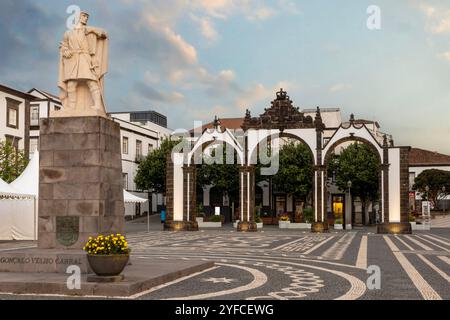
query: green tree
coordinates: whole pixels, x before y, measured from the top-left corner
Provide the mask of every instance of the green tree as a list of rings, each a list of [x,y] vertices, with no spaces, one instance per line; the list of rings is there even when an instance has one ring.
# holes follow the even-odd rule
[[[134,179],[136,186],[139,190],[146,190],[153,192],[165,194],[166,192],[166,160],[168,155],[170,155],[173,149],[180,141],[171,141],[169,138],[162,141],[160,148],[154,150],[145,157],[139,164],[137,173]]]
[[[343,150],[341,154],[332,156],[328,166],[328,177],[334,176],[336,185],[340,190],[344,191],[348,190],[348,181],[352,181],[351,190],[352,196],[360,197],[363,214],[363,223],[365,223],[365,214],[368,202],[378,200],[379,194],[379,176],[380,166],[379,157],[369,145],[355,142]]]
[[[417,191],[421,193],[424,200],[426,200],[427,196],[432,203],[435,208],[437,208],[439,199],[442,199],[447,196],[450,192],[450,172],[442,170],[434,169],[428,169],[420,173],[415,179],[413,187],[413,190]],[[429,191],[427,193],[426,189],[427,185],[429,187]],[[443,192],[442,187],[445,187],[445,192]]]
[[[277,190],[283,191],[296,197],[304,199],[306,203],[307,197],[312,190],[313,176],[314,172],[313,167],[313,161],[311,153],[307,146],[301,143],[291,142],[283,145],[279,153],[279,170],[273,177],[273,184],[276,186]]]
[[[236,163],[232,164],[226,164],[226,158],[225,156],[226,148],[223,148],[223,164],[207,164],[212,162],[211,159],[215,157],[216,150],[212,150],[211,155],[203,154],[203,158],[204,160],[202,164],[197,166],[197,190],[209,185],[213,185],[220,192],[229,196],[231,201],[236,201],[239,188],[239,164]],[[235,160],[237,156],[235,151]]]
[[[29,161],[22,150],[16,150],[11,142],[7,141],[0,141],[0,178],[6,182],[10,183],[20,176],[27,166]]]

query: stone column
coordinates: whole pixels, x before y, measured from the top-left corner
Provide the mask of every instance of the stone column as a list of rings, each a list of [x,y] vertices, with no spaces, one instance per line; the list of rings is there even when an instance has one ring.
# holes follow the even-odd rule
[[[322,154],[323,144],[323,131],[325,127],[322,121],[320,109],[321,108],[317,107],[316,116],[314,121],[316,129],[316,158],[317,158],[315,166],[314,183],[314,192],[315,216],[315,220],[312,224],[311,229],[312,232],[328,232],[328,225],[326,217],[326,205],[324,204],[325,200],[325,172],[326,168],[323,164]]]
[[[398,147],[400,158],[400,162],[399,166],[400,170],[399,174],[400,190],[399,188],[400,196],[400,222],[391,222],[389,216],[389,173],[390,159],[388,159],[388,149],[386,141],[383,147],[384,155],[383,173],[384,199],[384,223],[377,225],[377,233],[382,234],[412,234],[412,229],[408,219],[409,215],[409,155],[410,147]],[[392,145],[391,148],[395,148]]]
[[[240,220],[237,227],[237,231],[257,231],[257,226],[255,220],[255,167],[252,165],[248,166],[240,166],[239,170],[240,182],[240,190],[239,194],[240,198]]]
[[[164,225],[164,231],[198,231],[198,225],[195,220],[196,205],[195,192],[196,181],[195,168],[194,166],[183,166],[182,171],[175,170],[175,165],[172,160],[172,155],[169,154],[166,159],[166,221]],[[175,201],[182,201],[183,207],[182,217],[180,212],[176,214],[180,214],[180,218],[175,221]],[[182,187],[182,193],[180,193],[182,200],[175,197],[175,187]],[[175,180],[178,180],[183,178],[182,186],[175,186]],[[175,178],[175,174],[180,174],[183,176]],[[188,218],[188,207],[189,209],[189,221]],[[178,168],[180,168],[177,163]]]
[[[400,147],[400,199],[401,215],[400,219],[401,223],[409,223],[409,157],[410,147]]]
[[[384,223],[389,223],[389,147],[388,149],[386,138],[383,147],[383,162],[382,167],[383,179],[382,184],[383,182],[383,202],[382,204],[384,212],[383,217],[384,215]]]
[[[184,196],[184,221],[188,222],[190,226],[190,230],[198,229],[198,225],[196,221],[197,208],[196,195],[196,168],[194,164],[189,166],[184,166],[183,168],[184,184],[184,188],[183,192]]]
[[[40,163],[38,245],[39,249],[79,249],[83,248],[89,237],[104,234],[119,233],[124,234],[124,209],[120,133],[120,126],[113,121],[102,117],[75,117],[73,118],[57,118],[43,119],[41,123],[40,144]]]
[[[326,217],[326,205],[324,204],[325,196],[325,185],[324,181],[325,177],[325,166],[315,166],[314,181],[314,187],[315,193],[317,198],[313,200],[316,207],[315,210],[316,215],[315,216],[315,220],[312,224],[311,229],[312,232],[319,232],[319,233],[328,231],[328,225]]]

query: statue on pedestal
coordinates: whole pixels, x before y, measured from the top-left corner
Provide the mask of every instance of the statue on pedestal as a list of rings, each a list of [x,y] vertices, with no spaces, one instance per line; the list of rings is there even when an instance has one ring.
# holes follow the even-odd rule
[[[78,24],[73,29],[66,32],[60,46],[60,57],[58,87],[61,89],[61,97],[63,109],[59,111],[52,112],[51,117],[99,116],[106,116],[106,112],[104,96],[104,77],[107,72],[108,66],[108,36],[105,30],[87,26],[89,14],[85,12],[81,12]]]

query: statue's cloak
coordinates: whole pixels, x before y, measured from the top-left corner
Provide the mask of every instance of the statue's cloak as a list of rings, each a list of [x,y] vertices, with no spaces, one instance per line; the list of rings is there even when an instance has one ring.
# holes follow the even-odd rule
[[[98,62],[94,69],[96,77],[97,77],[101,92],[103,101],[104,101],[103,95],[104,91],[104,77],[108,70],[108,53],[109,41],[107,38],[101,39],[97,36],[103,31],[99,29],[91,27],[86,27],[85,34],[86,34],[89,47],[89,50],[95,54],[92,57],[94,61]],[[60,90],[60,98],[62,102],[63,106],[67,106],[67,101],[68,97],[67,90],[67,82],[65,78],[64,64],[66,59],[63,56],[64,50],[60,49],[59,69],[58,86]]]

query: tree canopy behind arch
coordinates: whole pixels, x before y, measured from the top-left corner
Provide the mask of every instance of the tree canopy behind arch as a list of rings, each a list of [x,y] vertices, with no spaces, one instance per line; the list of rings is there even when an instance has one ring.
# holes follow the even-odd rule
[[[343,191],[348,191],[348,181],[352,181],[351,190],[352,195],[360,197],[361,201],[364,202],[367,200],[377,200],[379,196],[379,184],[380,163],[378,155],[369,145],[355,142],[346,148],[339,154],[333,155],[328,164],[328,177],[334,177],[336,186]]]
[[[144,158],[139,164],[137,172],[134,181],[138,190],[146,190],[164,194],[166,193],[166,164],[167,156],[170,155],[175,146],[181,142],[177,141],[173,141],[168,138],[162,141],[160,148],[155,149]]]
[[[213,185],[215,187],[221,192],[225,192],[229,194],[235,194],[239,189],[239,164],[236,163],[237,155],[236,151],[234,149],[234,157],[235,163],[231,164],[226,164],[226,148],[224,147],[218,150],[222,150],[223,159],[223,164],[208,164],[216,157],[216,149],[212,149],[210,154],[203,153],[203,163],[197,166],[197,185],[202,188],[209,185]]]
[[[428,169],[420,173],[415,179],[413,187],[413,190],[417,191],[422,193],[423,198],[426,200],[427,194],[426,187],[429,186],[428,196],[434,207],[436,208],[438,204],[438,200],[450,194],[450,172],[442,170],[434,169]],[[445,186],[445,192],[441,189]]]
[[[278,156],[279,158],[279,168],[278,173],[273,176],[273,182],[277,189],[278,190],[291,194],[298,198],[306,199],[309,194],[312,190],[313,178],[314,171],[313,166],[313,159],[310,150],[305,144],[291,141],[282,146]]]

